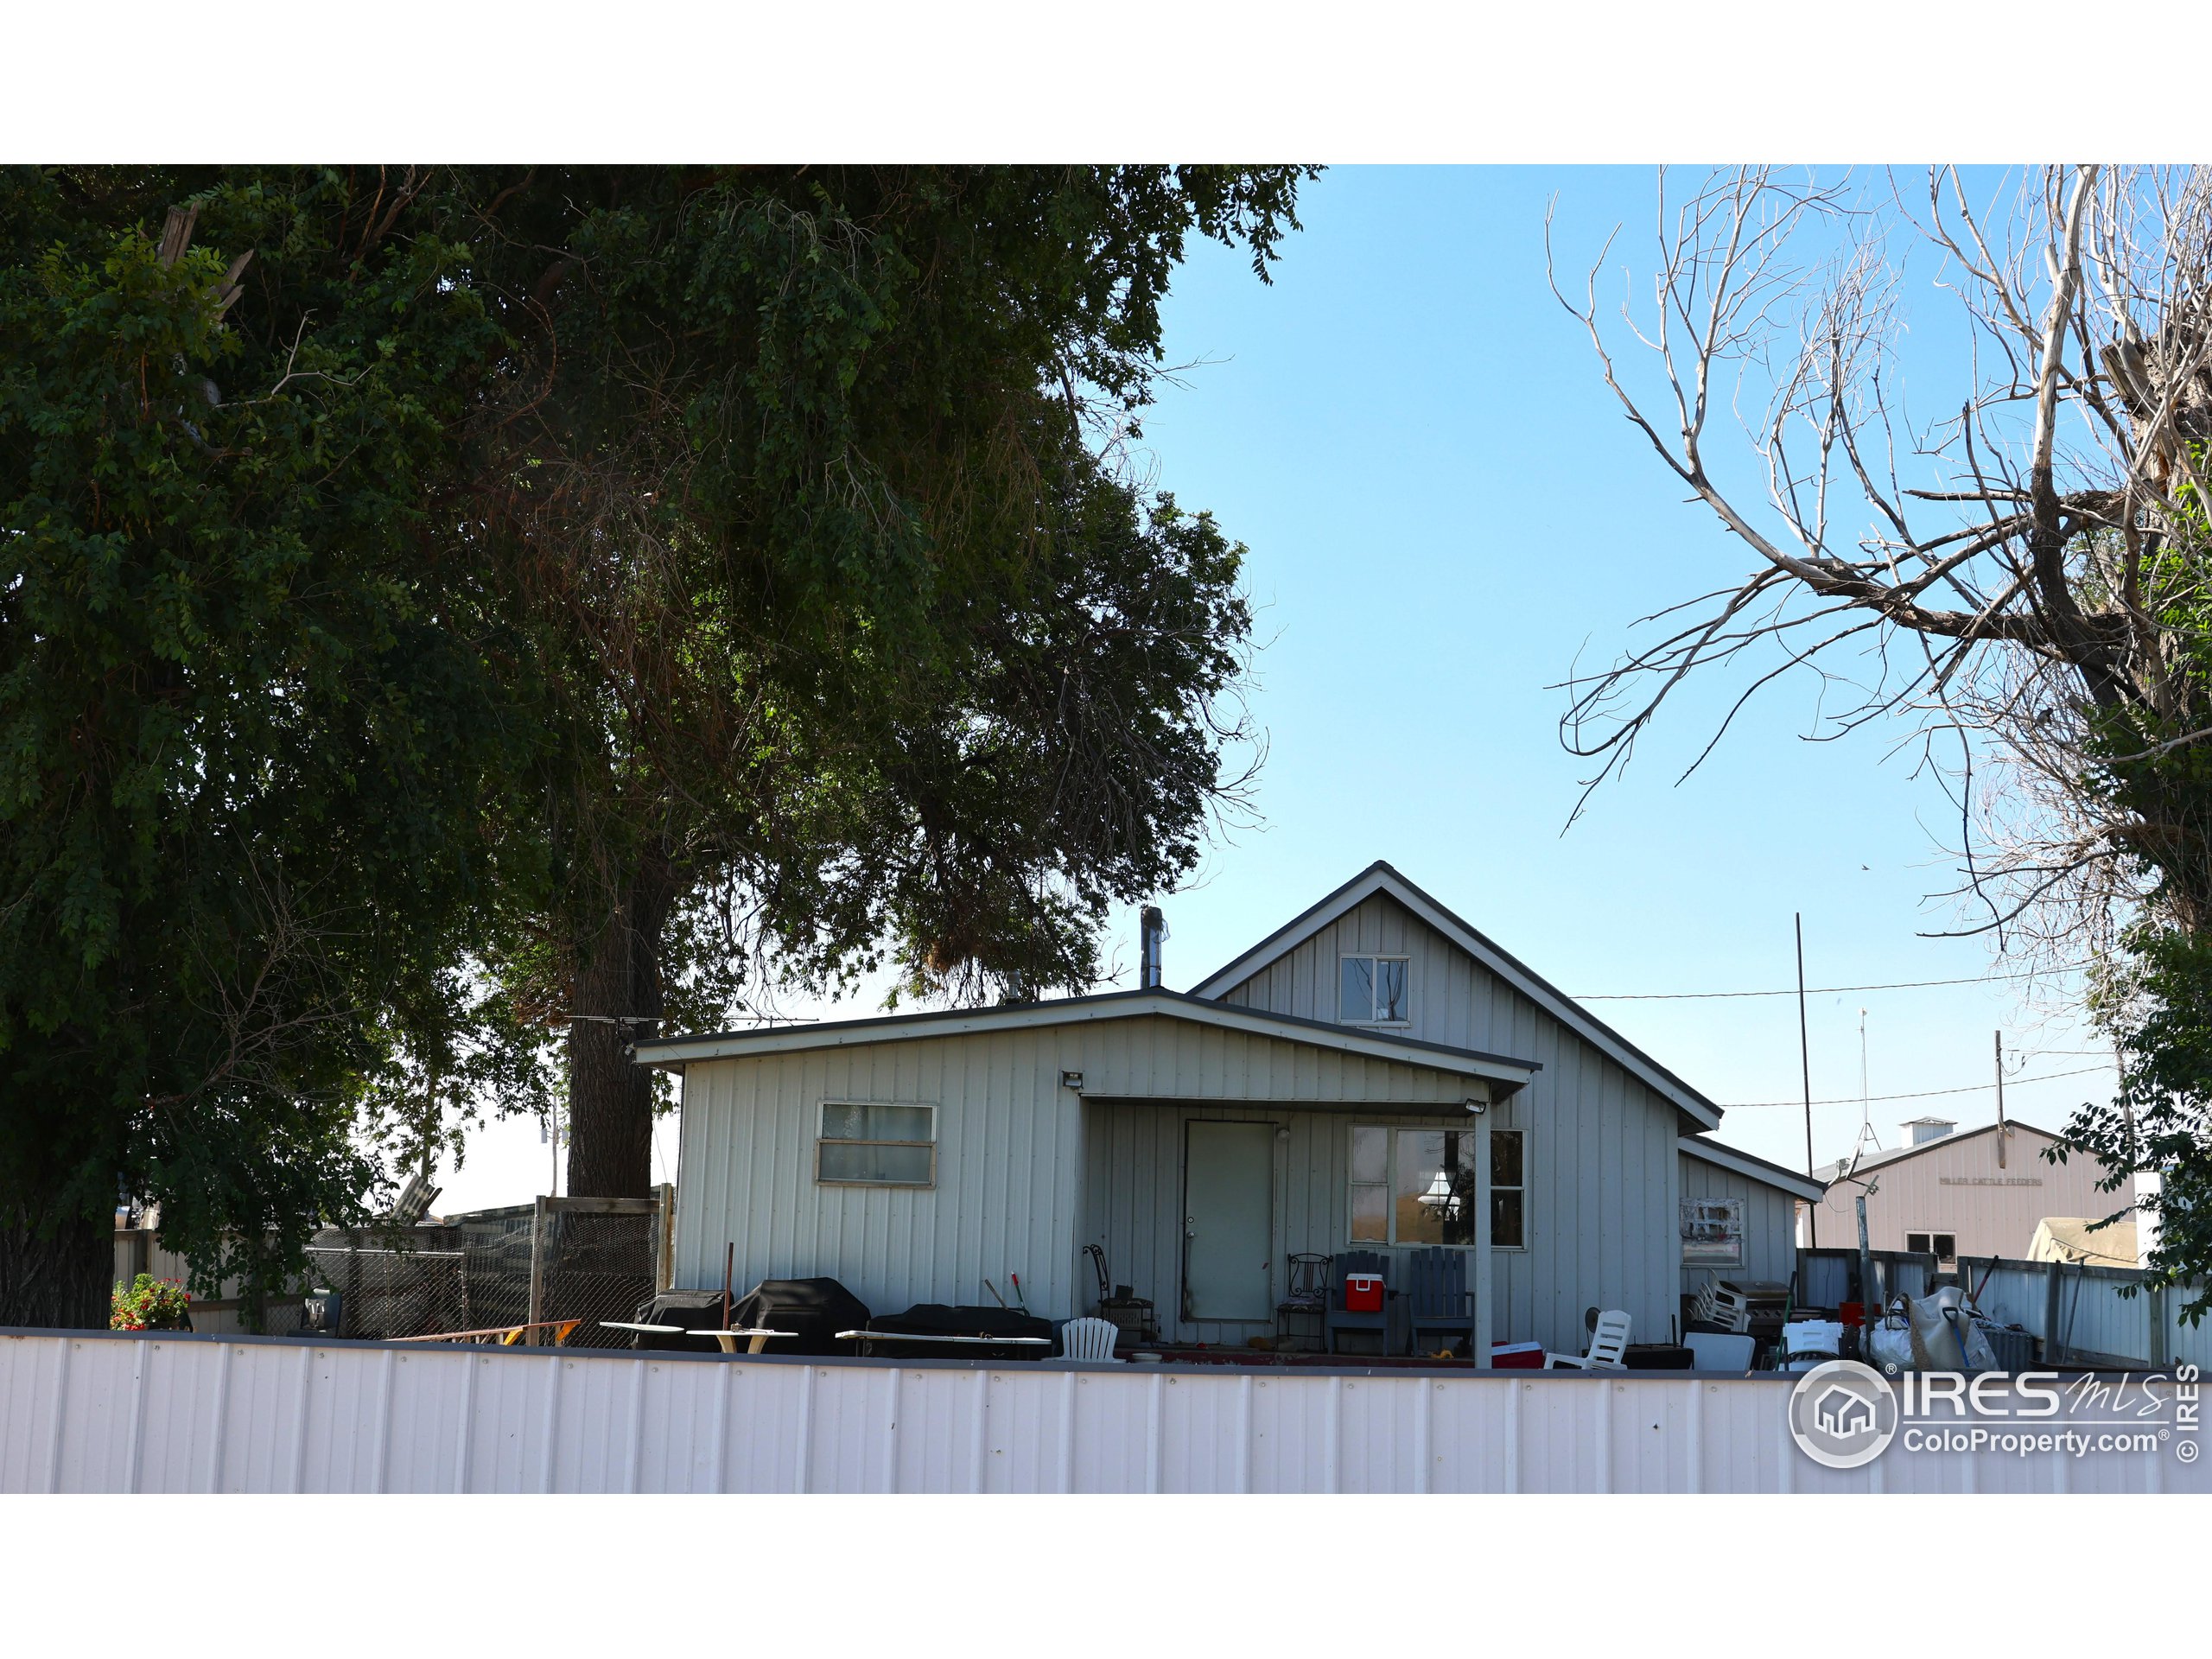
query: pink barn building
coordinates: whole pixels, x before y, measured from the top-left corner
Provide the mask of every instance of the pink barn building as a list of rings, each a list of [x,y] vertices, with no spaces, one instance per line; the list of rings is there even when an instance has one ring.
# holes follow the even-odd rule
[[[1962,1258],[2031,1258],[2039,1227],[2047,1219],[2099,1219],[2133,1205],[2133,1182],[2109,1193],[2097,1189],[2101,1166],[2079,1152],[2064,1163],[2052,1163],[2043,1154],[2059,1137],[2017,1120],[1960,1133],[1952,1121],[1923,1117],[1904,1124],[1905,1145],[1862,1156],[1853,1172],[1847,1160],[1819,1170],[1826,1197],[1800,1217],[1800,1242],[1827,1249],[1855,1247],[1858,1240],[1855,1200],[1871,1182],[1867,1213],[1871,1249],[1932,1252],[1943,1269]],[[2135,1266],[2133,1228],[2123,1224],[2088,1236],[2091,1248],[2124,1265]]]

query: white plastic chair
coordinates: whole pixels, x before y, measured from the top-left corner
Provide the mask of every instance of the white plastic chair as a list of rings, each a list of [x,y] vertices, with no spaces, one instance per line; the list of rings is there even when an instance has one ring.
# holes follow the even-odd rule
[[[1071,1360],[1112,1362],[1115,1358],[1115,1348],[1120,1328],[1113,1322],[1103,1319],[1086,1317],[1070,1320],[1061,1329],[1063,1357]]]
[[[1586,1353],[1580,1356],[1546,1352],[1544,1369],[1625,1370],[1624,1353],[1630,1330],[1630,1315],[1623,1310],[1609,1310],[1600,1313]]]

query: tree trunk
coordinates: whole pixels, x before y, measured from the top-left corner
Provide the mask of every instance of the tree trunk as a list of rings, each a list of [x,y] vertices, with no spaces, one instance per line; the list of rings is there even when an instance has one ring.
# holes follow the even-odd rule
[[[665,859],[650,854],[623,885],[603,924],[581,952],[568,1044],[569,1134],[568,1185],[572,1196],[644,1198],[652,1193],[652,1076],[626,1052],[632,1043],[656,1034],[662,1002],[659,956],[662,933],[673,905],[677,883]]]
[[[19,1205],[0,1205],[0,1326],[103,1329],[108,1326],[114,1262],[112,1219],[37,1214]]]

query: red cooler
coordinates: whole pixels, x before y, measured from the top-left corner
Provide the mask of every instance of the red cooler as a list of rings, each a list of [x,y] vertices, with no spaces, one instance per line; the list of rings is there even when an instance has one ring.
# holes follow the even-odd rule
[[[1380,1312],[1384,1307],[1385,1283],[1380,1274],[1346,1274],[1344,1280],[1344,1309],[1349,1312]]]

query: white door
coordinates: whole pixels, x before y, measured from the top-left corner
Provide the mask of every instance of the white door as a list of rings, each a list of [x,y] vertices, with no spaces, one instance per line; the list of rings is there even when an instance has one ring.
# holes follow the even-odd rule
[[[1192,1122],[1186,1129],[1185,1239],[1183,1316],[1186,1321],[1268,1321],[1273,1314],[1270,1287],[1273,1127],[1268,1124]]]

